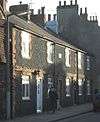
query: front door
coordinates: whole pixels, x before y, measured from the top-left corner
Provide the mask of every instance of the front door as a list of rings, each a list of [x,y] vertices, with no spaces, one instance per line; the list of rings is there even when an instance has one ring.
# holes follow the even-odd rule
[[[43,80],[41,79],[37,79],[37,113],[41,113],[42,112],[43,104]]]

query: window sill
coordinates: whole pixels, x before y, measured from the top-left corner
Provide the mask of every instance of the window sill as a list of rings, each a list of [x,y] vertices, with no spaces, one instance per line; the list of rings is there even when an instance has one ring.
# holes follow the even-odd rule
[[[72,95],[66,95],[66,97],[70,97]]]
[[[22,101],[23,100],[27,101],[30,100],[30,97],[22,97]]]

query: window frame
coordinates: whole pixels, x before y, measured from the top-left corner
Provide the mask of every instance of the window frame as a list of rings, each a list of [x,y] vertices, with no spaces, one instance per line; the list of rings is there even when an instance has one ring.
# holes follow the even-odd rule
[[[65,50],[65,63],[66,67],[70,67],[71,66],[70,61],[70,48],[66,47]]]
[[[30,100],[30,77],[27,75],[22,75],[22,100]],[[25,88],[24,91],[24,96],[23,93],[23,84]],[[27,90],[26,84],[27,86],[28,84],[28,92]],[[26,79],[25,80],[25,78],[26,78]],[[28,93],[28,96],[27,94]]]
[[[24,59],[30,59],[31,58],[31,55],[30,55],[30,49],[31,47],[30,47],[30,43],[31,43],[31,36],[30,33],[27,32],[25,31],[21,31],[21,46],[22,48],[21,48],[21,54],[23,59],[24,58]],[[28,41],[25,41],[25,40],[28,40]],[[27,35],[27,36],[26,35]],[[26,37],[26,38],[25,38]],[[27,50],[27,51],[26,51]]]
[[[80,52],[78,52],[78,69],[82,69],[82,53]]]
[[[47,62],[51,64],[55,63],[54,62],[54,43],[49,41],[47,41]]]
[[[89,80],[87,80],[87,94],[88,96],[91,95],[91,83],[90,85],[91,81]]]
[[[86,56],[86,70],[90,70],[90,56]]]
[[[82,91],[83,92],[82,86],[83,88],[83,80],[82,79],[78,79],[78,84],[79,88],[78,92],[79,90],[78,94],[79,96],[83,95]],[[81,82],[80,83],[80,81],[81,81]]]
[[[66,97],[70,97],[71,96],[71,93],[70,93],[70,79],[69,78],[66,78]],[[67,82],[68,79],[68,82]],[[68,90],[67,90],[68,87]],[[68,82],[69,82],[69,83]],[[68,83],[68,84],[67,84]]]

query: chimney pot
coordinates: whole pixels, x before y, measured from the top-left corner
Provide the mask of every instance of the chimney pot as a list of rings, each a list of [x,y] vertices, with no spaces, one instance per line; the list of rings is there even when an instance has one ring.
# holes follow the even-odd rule
[[[53,17],[54,21],[56,21],[56,14],[53,15],[54,19]]]
[[[64,6],[66,6],[66,1],[64,1]]]
[[[75,5],[77,5],[77,0],[75,0]]]
[[[80,8],[80,15],[82,15],[82,8]]]
[[[45,7],[41,7],[42,14],[44,15],[44,11]]]
[[[93,17],[93,21],[96,21],[94,19],[94,15]]]
[[[97,22],[97,16],[95,16],[96,20]]]
[[[92,21],[92,17],[90,15],[90,21]]]
[[[73,3],[73,1],[71,0],[70,3],[71,6]]]
[[[34,9],[29,10],[31,11],[31,15],[34,15]]]
[[[48,14],[48,21],[52,20],[51,19],[51,14]]]
[[[61,1],[59,1],[59,6],[61,6]]]
[[[87,7],[85,7],[85,14],[87,14]]]
[[[40,14],[40,9],[38,9],[38,14]]]
[[[21,6],[22,2],[22,1],[19,2]]]

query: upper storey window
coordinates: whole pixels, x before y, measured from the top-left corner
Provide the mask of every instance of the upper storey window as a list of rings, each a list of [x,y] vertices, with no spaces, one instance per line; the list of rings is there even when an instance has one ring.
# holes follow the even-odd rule
[[[24,31],[21,32],[22,44],[22,48],[21,53],[23,58],[29,59],[30,57],[30,34]]]
[[[65,50],[65,63],[67,67],[70,67],[70,49],[66,47]]]
[[[82,69],[82,53],[80,52],[78,52],[78,68],[81,69]]]
[[[53,56],[54,50],[54,46],[53,42],[48,41],[47,44],[47,62],[49,63],[53,63],[54,59]]]

